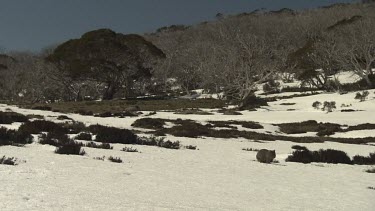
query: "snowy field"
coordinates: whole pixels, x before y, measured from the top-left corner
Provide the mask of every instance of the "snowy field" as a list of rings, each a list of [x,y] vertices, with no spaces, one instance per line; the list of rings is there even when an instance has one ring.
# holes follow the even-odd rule
[[[179,141],[184,145],[196,145],[199,150],[173,150],[148,146],[132,146],[142,153],[128,153],[119,150],[125,146],[121,144],[113,144],[114,150],[85,148],[87,154],[83,156],[58,155],[53,152],[56,147],[34,143],[24,147],[4,146],[0,147],[0,156],[17,157],[21,162],[16,166],[0,165],[0,210],[359,210],[375,210],[375,191],[367,187],[375,187],[374,174],[365,173],[374,166],[314,163],[306,164],[285,162],[285,158],[292,153],[291,147],[297,143],[284,141],[264,142],[262,143],[246,139],[186,138],[167,136],[168,140]],[[222,115],[213,110],[214,115],[183,115],[170,112],[159,112],[151,118],[175,119],[180,118],[206,122],[210,120],[222,121],[231,120],[257,121],[265,127],[259,132],[278,133],[278,128],[272,123],[285,123],[312,120],[350,125],[356,125],[366,123],[375,123],[375,90],[369,90],[370,96],[364,103],[354,99],[355,93],[349,93],[344,95],[334,94],[320,94],[315,96],[301,97],[271,102],[268,106],[253,112],[245,111],[239,116]],[[366,155],[375,151],[375,145],[358,145],[327,142],[323,143],[301,144],[311,150],[326,149],[335,149],[345,151],[349,156]],[[137,118],[106,118],[83,116],[76,114],[66,114],[71,118],[89,125],[96,124],[132,129],[131,125]],[[278,163],[262,164],[256,161],[256,152],[241,150],[244,148],[269,149],[276,151]],[[45,116],[46,120],[57,121],[56,117],[62,114],[47,111],[29,110],[6,105],[0,105],[1,112],[7,109],[24,114],[36,114]],[[317,100],[322,102],[327,101],[336,101],[337,109],[330,114],[313,108],[312,103]],[[332,137],[375,137],[375,129],[342,133],[337,133]],[[115,163],[93,159],[93,157],[111,156],[120,157],[125,163]],[[361,110],[357,112],[340,112],[341,109],[350,109]],[[16,129],[20,124],[0,125]],[[296,103],[293,105],[279,105],[282,103]],[[341,104],[351,105],[349,107],[341,108]],[[249,130],[244,127],[239,130]]]

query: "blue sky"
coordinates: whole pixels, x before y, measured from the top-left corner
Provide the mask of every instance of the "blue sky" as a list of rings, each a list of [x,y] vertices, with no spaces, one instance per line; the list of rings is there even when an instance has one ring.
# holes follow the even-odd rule
[[[0,0],[0,47],[4,47],[7,51],[20,50],[37,51],[44,47],[65,41],[69,39],[79,37],[84,33],[88,31],[100,28],[109,28],[117,32],[126,33],[138,33],[151,32],[160,27],[175,24],[192,24],[213,19],[216,13],[233,14],[244,12],[249,12],[261,8],[266,8],[272,10],[276,10],[285,7],[295,9],[301,9],[322,6],[342,2],[353,2],[350,0]]]

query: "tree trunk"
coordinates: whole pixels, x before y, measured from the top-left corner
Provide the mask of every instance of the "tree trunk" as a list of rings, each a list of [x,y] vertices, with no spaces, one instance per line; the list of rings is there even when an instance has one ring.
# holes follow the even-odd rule
[[[364,76],[364,78],[366,82],[369,87],[369,88],[373,88],[373,84],[369,77],[369,75],[365,75],[367,76]]]
[[[108,86],[103,95],[103,100],[111,100],[113,99],[116,92],[115,86],[111,84],[108,84]]]

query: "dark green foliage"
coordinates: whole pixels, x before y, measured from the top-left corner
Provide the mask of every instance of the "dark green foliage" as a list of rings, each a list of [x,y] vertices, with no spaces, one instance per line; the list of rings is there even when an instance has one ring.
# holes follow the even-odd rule
[[[353,157],[353,164],[362,165],[375,165],[375,153],[370,153],[369,156],[363,156],[357,155]]]
[[[97,135],[95,141],[99,142],[108,143],[112,143],[131,144],[136,144],[137,142],[138,137],[132,131],[125,129],[121,129],[112,127],[108,127],[99,125],[93,125],[89,127],[90,132]]]
[[[93,31],[87,32],[78,39],[70,40],[58,46],[50,56],[48,56],[47,60],[57,65],[60,71],[64,72],[74,80],[81,80],[90,79],[107,84],[103,94],[103,100],[112,100],[114,96],[125,84],[129,85],[133,81],[142,78],[149,78],[151,75],[151,68],[149,64],[158,59],[164,58],[165,54],[158,48],[150,42],[144,39],[142,36],[133,34],[127,35],[116,33],[108,29],[101,29]],[[126,88],[130,91],[130,86]],[[125,79],[124,75],[128,76]]]
[[[361,102],[365,101],[369,94],[369,92],[367,91],[363,91],[362,93],[358,92],[356,94],[355,99],[360,100],[360,102]]]
[[[82,146],[73,141],[72,141],[60,146],[58,146],[55,151],[55,153],[59,154],[72,155],[81,155],[81,156],[86,154],[84,150],[81,150],[81,148]]]
[[[7,165],[17,165],[17,158],[12,157],[8,157],[2,156],[4,157],[0,158],[0,164]]]
[[[69,131],[68,129],[63,127],[63,126],[53,122],[42,120],[34,120],[36,121],[28,122],[27,122],[20,126],[19,130],[28,133],[33,134],[37,134],[43,132],[53,132],[68,133]]]
[[[341,131],[341,127],[339,124],[327,123],[319,123],[314,120],[309,120],[307,121],[295,123],[286,123],[276,125],[279,126],[281,132],[288,134],[297,134],[309,132],[318,132],[318,135],[321,136],[328,134],[332,135],[334,132],[338,132]]]
[[[136,148],[130,147],[125,147],[120,151],[129,152],[139,152]]]
[[[243,127],[251,129],[263,129],[264,127],[258,123],[250,121],[209,121],[210,125],[211,123],[213,127],[221,127],[234,128],[234,129],[237,128],[230,125],[241,125]]]
[[[74,138],[78,140],[82,140],[91,141],[92,139],[92,135],[89,133],[81,133],[79,134]]]
[[[295,145],[294,145],[290,148],[297,150],[308,150],[305,146]]]
[[[321,149],[318,151],[310,151],[307,149],[303,149],[305,150],[297,150],[292,153],[286,160],[288,162],[294,162],[309,163],[313,162],[324,163],[332,163],[336,164],[339,163],[348,164],[352,164],[352,162],[350,158],[345,152],[337,150],[329,149],[325,150]]]
[[[187,149],[192,150],[197,150],[197,146],[189,145],[184,147]]]
[[[62,146],[74,141],[69,138],[66,134],[59,132],[57,132],[53,131],[55,132],[50,132],[46,134],[42,134],[38,137],[40,138],[39,143],[45,145],[50,145],[58,147],[58,146]],[[75,143],[82,146],[82,145],[77,142]]]
[[[37,110],[51,111],[52,109],[52,107],[48,106],[36,106],[32,107],[32,109]]]
[[[97,144],[94,142],[91,142],[87,143],[83,146],[91,148],[106,149],[113,149],[113,148],[110,144],[106,143]]]
[[[161,119],[147,118],[141,118],[143,119],[138,119],[130,126],[136,127],[150,129],[163,129],[164,124],[165,126],[165,121]]]
[[[173,149],[180,149],[181,146],[179,141],[174,142],[168,141],[170,140],[165,141],[165,137],[160,137],[160,138],[153,136],[148,138],[146,137],[139,138],[137,144],[141,145],[156,146],[164,148]]]
[[[0,124],[12,124],[14,122],[26,122],[28,121],[28,117],[24,115],[18,113],[12,112],[4,112],[0,111]]]
[[[347,129],[343,130],[344,132],[358,130],[371,130],[375,129],[375,124],[365,123],[367,124],[362,124],[353,126],[349,126]]]
[[[116,163],[122,163],[123,162],[121,158],[118,158],[116,157],[111,156],[107,159],[110,161]]]
[[[72,119],[65,115],[61,115],[56,118],[59,120],[72,120]]]
[[[1,127],[0,130],[0,146],[7,145],[23,145],[32,143],[33,139],[33,138],[30,133],[29,133],[22,131],[9,130],[3,127]]]

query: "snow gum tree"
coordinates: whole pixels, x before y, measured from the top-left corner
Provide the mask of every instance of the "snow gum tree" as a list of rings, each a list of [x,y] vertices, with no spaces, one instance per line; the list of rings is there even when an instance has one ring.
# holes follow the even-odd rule
[[[55,64],[58,69],[74,81],[85,81],[90,80],[105,84],[105,89],[102,96],[103,100],[111,100],[120,89],[124,88],[130,92],[133,82],[141,78],[147,78],[151,77],[151,71],[156,62],[160,59],[164,58],[165,54],[158,48],[150,42],[145,40],[142,36],[132,34],[126,35],[114,32],[108,29],[101,29],[85,33],[81,38],[70,40],[58,46],[51,55],[47,56],[47,60]]]

